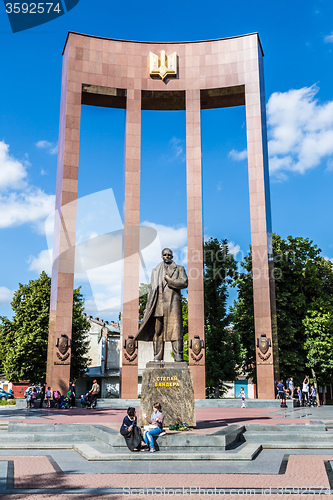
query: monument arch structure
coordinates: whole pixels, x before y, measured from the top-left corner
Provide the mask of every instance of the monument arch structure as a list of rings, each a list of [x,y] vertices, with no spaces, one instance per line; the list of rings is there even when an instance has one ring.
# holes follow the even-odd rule
[[[70,342],[72,323],[72,300],[74,277],[76,210],[79,152],[81,104],[126,108],[125,154],[124,239],[124,276],[122,321],[124,340],[121,379],[121,398],[137,398],[138,358],[135,354],[136,347],[132,340],[137,331],[138,323],[141,133],[141,110],[185,110],[186,114],[187,221],[189,285],[188,289],[189,363],[193,376],[195,398],[205,398],[204,312],[201,148],[200,109],[245,105],[247,139],[252,251],[255,274],[253,294],[254,300],[258,398],[274,398],[274,366],[277,370],[277,342],[274,281],[272,275],[272,237],[270,207],[263,64],[263,53],[258,33],[224,39],[195,42],[169,43],[149,43],[109,39],[69,32],[64,48],[63,59],[55,224],[47,373],[47,384],[67,391],[70,366]],[[69,353],[65,360],[59,361],[59,340]]]

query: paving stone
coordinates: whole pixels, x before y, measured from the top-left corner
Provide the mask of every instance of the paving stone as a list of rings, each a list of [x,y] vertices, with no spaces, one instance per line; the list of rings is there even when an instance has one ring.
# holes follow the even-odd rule
[[[233,424],[249,426],[252,421],[258,426],[250,431],[268,436],[269,432],[279,435],[287,433],[289,438],[286,442],[272,441],[263,445],[281,446],[281,448],[264,449],[251,460],[240,460],[251,446],[261,446],[258,442],[234,443],[235,448],[224,452],[225,460],[193,460],[194,452],[187,453],[187,460],[163,460],[163,456],[174,456],[177,448],[183,453],[182,446],[155,454],[129,453],[123,444],[121,451],[138,459],[110,460],[88,460],[72,449],[60,449],[67,443],[17,442],[18,449],[0,450],[0,477],[6,477],[6,463],[15,463],[14,472],[21,489],[1,491],[0,496],[7,499],[26,498],[69,498],[121,498],[124,486],[129,485],[139,488],[156,487],[176,488],[193,486],[199,488],[209,487],[240,488],[274,488],[286,486],[301,487],[311,486],[329,488],[330,484],[325,464],[333,464],[333,408],[303,408],[287,409],[256,407],[241,412],[239,408],[219,407],[213,405],[195,409],[198,425],[190,434],[196,439],[209,435],[212,440],[226,434],[226,430]],[[124,409],[110,408],[98,411],[73,410],[63,411],[30,410],[0,411],[0,418],[20,426],[12,428],[14,435],[20,427],[24,433],[23,422],[38,426],[43,422],[52,425],[54,435],[63,430],[68,434],[74,428],[80,433],[79,425],[95,426],[96,430],[95,437],[118,438],[120,424],[125,413]],[[90,447],[90,454],[101,455],[107,451],[101,440],[77,444]],[[315,439],[304,442],[296,441],[291,438],[304,432]],[[197,492],[180,498],[216,498],[216,495],[201,495]],[[313,431],[319,431],[325,439],[324,443],[317,443]],[[273,500],[282,496],[275,491],[268,496]],[[161,498],[161,494],[145,496],[146,500]],[[318,449],[312,448],[296,449],[300,446],[318,445]],[[41,476],[43,489],[34,488],[40,483]],[[250,498],[263,498],[262,492]],[[13,433],[0,429],[1,435]],[[26,449],[28,445],[45,448]],[[60,427],[71,423],[75,423],[73,427]],[[188,439],[184,433],[179,440]],[[29,427],[37,432],[40,427]],[[235,498],[235,493],[224,498]],[[130,498],[143,498],[136,495]]]
[[[8,465],[7,461],[0,461],[0,490],[4,489],[6,488],[7,476],[7,469]]]

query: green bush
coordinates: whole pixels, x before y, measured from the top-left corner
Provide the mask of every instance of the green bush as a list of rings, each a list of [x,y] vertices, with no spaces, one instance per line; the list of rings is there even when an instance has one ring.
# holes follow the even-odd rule
[[[14,399],[9,399],[7,400],[0,400],[0,404],[1,406],[10,405],[14,405],[16,404],[16,400]]]

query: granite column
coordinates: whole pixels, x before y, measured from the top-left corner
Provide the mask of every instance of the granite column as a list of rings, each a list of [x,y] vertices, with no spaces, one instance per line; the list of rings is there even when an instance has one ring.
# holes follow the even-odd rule
[[[204,343],[204,292],[203,269],[203,243],[202,220],[202,184],[201,161],[201,125],[200,114],[201,110],[200,99],[200,89],[186,90],[186,153],[187,175],[187,233],[188,255],[188,275],[189,279],[188,292],[188,315],[189,345],[194,342],[195,335]],[[189,365],[193,375],[194,394],[196,399],[205,399],[205,352],[203,348],[198,357],[189,347]]]
[[[73,68],[75,59],[70,58],[71,46],[67,45],[64,53],[63,62],[58,157],[56,193],[55,220],[53,248],[53,258],[48,345],[46,382],[54,390],[58,389],[63,393],[67,393],[70,377],[71,348],[69,347],[72,335],[72,320],[75,250],[77,193],[80,129],[81,103],[81,84],[75,81]],[[68,343],[68,350],[63,355],[56,347],[57,339],[60,339],[62,335],[67,337]]]
[[[138,295],[139,283],[140,220],[140,179],[141,157],[141,90],[135,89],[127,89],[126,126],[125,173],[124,220],[124,271],[123,294],[122,327],[123,341],[121,378],[121,398],[126,399],[138,398],[138,353],[137,348],[134,353],[128,352],[124,346],[130,336],[135,336],[138,329],[138,321],[139,299]]]

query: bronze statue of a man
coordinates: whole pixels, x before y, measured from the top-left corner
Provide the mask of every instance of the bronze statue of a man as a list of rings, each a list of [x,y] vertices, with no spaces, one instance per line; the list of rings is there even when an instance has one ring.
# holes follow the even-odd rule
[[[173,261],[173,253],[170,249],[166,248],[162,252],[162,257],[163,261],[152,270],[150,290],[148,294],[147,303],[142,323],[136,336],[136,340],[149,341],[153,341],[154,355],[154,360],[158,361],[163,360],[165,341],[171,341],[175,362],[183,361],[183,332],[181,290],[188,286],[188,280],[184,267],[176,265]]]

